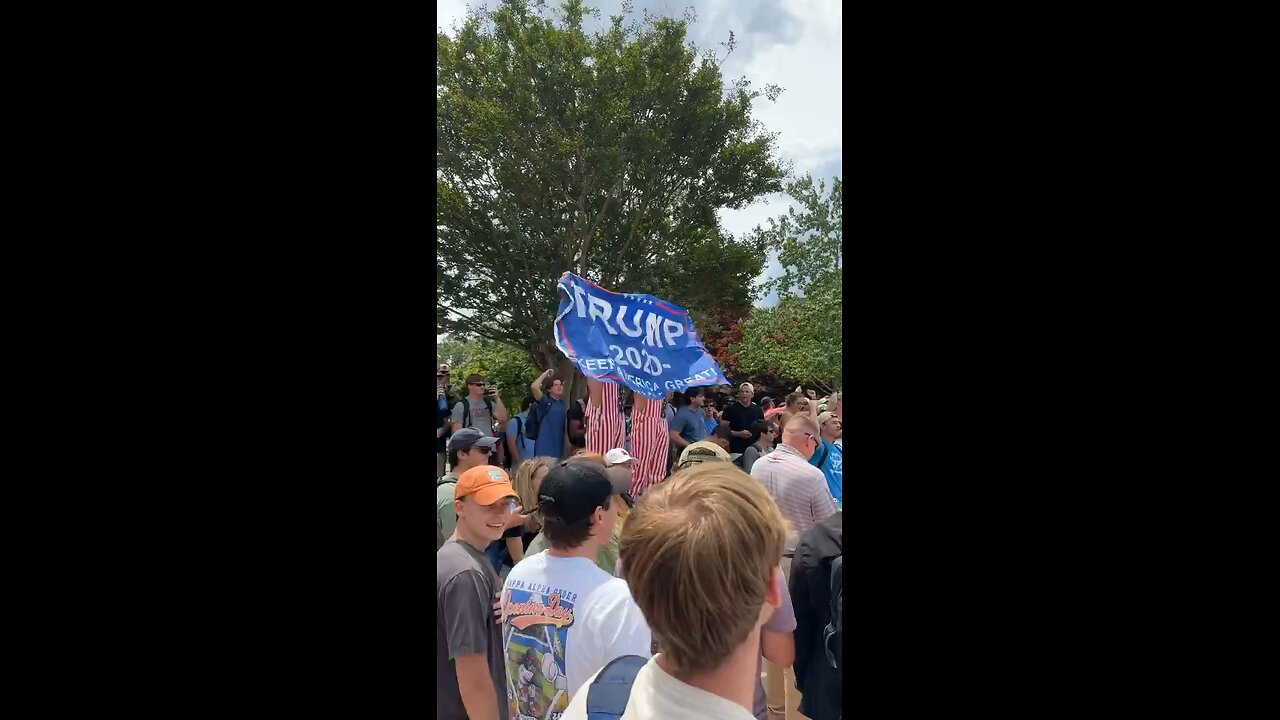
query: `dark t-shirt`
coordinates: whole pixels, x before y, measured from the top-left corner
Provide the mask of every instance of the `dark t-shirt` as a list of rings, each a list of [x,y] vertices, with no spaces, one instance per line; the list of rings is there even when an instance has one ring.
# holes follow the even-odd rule
[[[729,423],[730,430],[734,432],[751,429],[751,425],[754,421],[763,419],[763,412],[759,405],[753,403],[744,407],[739,401],[734,401],[722,412],[721,420]],[[743,438],[731,436],[729,440],[731,453],[744,453],[747,447],[759,439],[759,434],[753,431],[750,438]]]
[[[439,718],[466,718],[467,714],[461,699],[456,672],[456,658],[465,655],[482,654],[486,655],[500,713],[505,717],[507,709],[505,656],[502,650],[501,627],[494,622],[493,610],[494,596],[502,590],[502,583],[485,554],[461,541],[450,540],[437,553],[436,567],[437,581],[437,684],[437,710],[435,716]]]
[[[568,427],[568,421],[576,420],[582,423],[584,432],[581,437],[570,437],[570,442],[573,447],[577,448],[581,448],[585,446],[585,425],[584,412],[579,402],[572,402],[566,414],[566,430]]]

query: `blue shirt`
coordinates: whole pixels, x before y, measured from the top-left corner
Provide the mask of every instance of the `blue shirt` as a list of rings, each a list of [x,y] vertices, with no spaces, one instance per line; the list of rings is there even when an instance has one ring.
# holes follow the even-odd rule
[[[520,440],[521,430],[527,427],[528,417],[528,411],[519,413],[516,417],[509,420],[506,427],[506,433],[507,437],[516,439],[517,448],[520,454],[521,460],[528,460],[535,457],[535,442],[525,437],[523,441]]]
[[[683,406],[677,411],[670,424],[670,430],[677,432],[681,438],[690,443],[704,440],[706,436],[706,430],[703,413],[699,410],[694,410],[687,406]]]
[[[821,448],[815,452],[809,463],[822,470],[826,478],[829,491],[838,504],[842,504],[842,447],[822,439],[822,445],[826,452]],[[816,461],[823,459],[821,465]]]
[[[559,459],[563,456],[566,413],[563,401],[553,399],[549,396],[545,396],[538,402],[537,409],[542,418],[539,425],[537,438],[535,442],[535,456],[547,456]]]
[[[705,418],[705,427],[706,435],[712,435],[718,423],[714,418]]]

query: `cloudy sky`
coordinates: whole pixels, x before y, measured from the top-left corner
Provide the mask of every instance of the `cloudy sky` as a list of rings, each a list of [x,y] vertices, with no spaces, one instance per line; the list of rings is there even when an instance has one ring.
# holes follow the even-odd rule
[[[690,38],[699,49],[718,49],[733,31],[737,46],[721,68],[726,81],[745,75],[757,90],[774,83],[785,89],[776,102],[757,97],[752,114],[770,131],[777,132],[781,158],[792,163],[796,176],[808,171],[818,178],[843,177],[841,125],[841,0],[633,0],[637,16],[643,8],[660,15],[681,17],[688,6],[694,7],[698,20],[689,28]],[[721,211],[722,222],[727,230],[739,235],[785,212],[790,200],[778,194],[739,211]],[[437,28],[450,33],[467,12],[464,0],[437,0]],[[600,8],[602,21],[620,12],[621,0],[587,0],[587,5]],[[762,278],[780,274],[772,251]],[[757,302],[761,305],[774,305],[777,297],[769,296]],[[588,19],[588,32],[600,25],[597,21]],[[483,4],[482,0],[472,0],[471,5]]]

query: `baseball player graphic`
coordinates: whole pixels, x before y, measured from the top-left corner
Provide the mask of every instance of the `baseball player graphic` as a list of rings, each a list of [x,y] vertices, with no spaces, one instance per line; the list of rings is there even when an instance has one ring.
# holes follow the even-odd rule
[[[523,714],[534,717],[538,715],[536,702],[538,693],[538,686],[535,681],[537,665],[536,652],[531,648],[525,652],[519,667],[517,683],[517,705],[524,703],[527,711]]]
[[[567,675],[561,670],[564,663],[564,653],[559,634],[550,627],[546,627],[546,631],[552,651],[544,653],[542,659],[542,674],[553,686],[556,692],[549,705],[550,708],[556,708],[561,699],[567,696],[568,686]]]

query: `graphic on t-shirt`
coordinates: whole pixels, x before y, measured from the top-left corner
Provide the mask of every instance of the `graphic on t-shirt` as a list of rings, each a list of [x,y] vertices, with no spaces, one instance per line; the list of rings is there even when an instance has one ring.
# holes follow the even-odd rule
[[[573,593],[539,584],[515,581],[504,591],[503,620],[504,643],[507,659],[509,720],[558,720],[568,706],[569,698],[565,659],[565,649],[569,627],[573,625],[573,604],[577,596]]]

